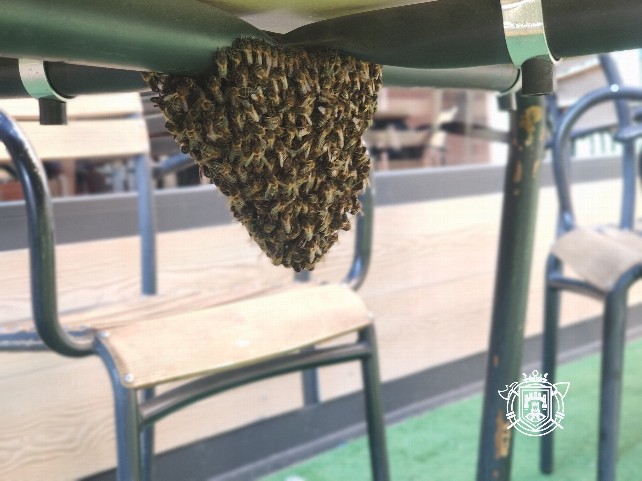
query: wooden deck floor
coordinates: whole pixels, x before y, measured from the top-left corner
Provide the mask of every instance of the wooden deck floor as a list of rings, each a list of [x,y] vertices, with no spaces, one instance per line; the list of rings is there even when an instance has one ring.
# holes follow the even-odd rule
[[[362,293],[377,319],[383,380],[390,380],[484,350],[488,336],[501,200],[499,194],[377,208],[373,265]],[[0,481],[71,480],[108,469],[115,464],[110,387],[99,359],[68,360],[52,354],[0,354],[0,426]],[[160,292],[206,288],[221,292],[289,282],[292,274],[281,267],[272,267],[238,225],[162,234],[159,247]],[[299,376],[291,375],[242,388],[205,401],[159,423],[157,449],[165,450],[301,406]],[[104,241],[59,247],[61,307],[68,309],[135,296],[138,288],[138,239],[129,237],[116,243]],[[546,252],[552,240],[557,208],[552,188],[542,189],[526,336],[541,331],[543,269]],[[29,316],[26,252],[0,252],[0,321]],[[580,185],[576,190],[578,206],[583,206],[585,222],[608,222],[619,198],[618,183],[610,181]],[[327,399],[360,389],[356,364],[322,369],[321,374],[322,395]],[[352,238],[347,232],[314,275],[319,279],[336,280],[342,276],[349,263]],[[569,324],[599,313],[597,302],[567,294],[563,302],[563,324]],[[642,290],[633,288],[631,302],[641,302]]]

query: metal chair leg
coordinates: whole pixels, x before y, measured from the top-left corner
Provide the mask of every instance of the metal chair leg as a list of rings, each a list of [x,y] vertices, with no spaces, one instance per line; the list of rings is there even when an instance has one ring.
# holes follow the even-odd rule
[[[141,434],[141,461],[142,481],[153,481],[153,468],[154,446],[154,426],[150,425],[143,430]],[[143,402],[154,397],[155,393],[155,388],[151,388],[140,390],[140,401]]]
[[[361,360],[364,389],[365,407],[373,481],[389,481],[390,477],[385,432],[385,426],[381,401],[381,392],[376,338],[374,326],[370,325],[359,332],[359,340],[370,346],[372,353],[369,357]]]
[[[544,316],[543,347],[543,360],[542,373],[548,373],[548,381],[554,384],[556,376],[556,364],[560,307],[560,293],[559,289],[549,286],[547,281],[551,272],[559,271],[560,267],[560,262],[554,256],[550,256],[547,263],[546,278]],[[551,474],[553,470],[554,460],[554,446],[553,439],[554,431],[541,438],[540,450],[540,468],[543,473]]]
[[[115,398],[115,410],[117,449],[117,481],[142,481],[141,433],[139,426],[139,417],[137,395],[135,390],[128,389],[120,385],[113,383]]]
[[[301,375],[302,377],[302,383],[304,403],[306,407],[315,405],[320,402],[320,394],[318,374],[318,369],[313,368],[302,371]],[[316,348],[313,346],[304,349],[303,351],[312,351]]]
[[[122,385],[120,377],[112,358],[102,344],[98,338],[95,347],[96,352],[102,359],[109,374],[114,394],[115,421],[117,452],[117,481],[143,481],[142,473],[141,420],[137,390],[129,389]]]
[[[621,399],[623,365],[624,357],[625,331],[627,308],[627,289],[620,289],[610,293],[606,299],[604,315],[601,381],[599,421],[598,464],[598,481],[616,481],[616,469]]]

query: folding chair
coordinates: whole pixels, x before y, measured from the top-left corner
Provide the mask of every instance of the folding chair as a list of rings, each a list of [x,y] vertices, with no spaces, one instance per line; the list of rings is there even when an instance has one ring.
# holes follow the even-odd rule
[[[559,203],[558,235],[547,261],[545,279],[544,340],[543,371],[547,373],[549,382],[554,383],[556,371],[557,336],[560,307],[560,293],[565,290],[595,298],[604,302],[599,426],[598,477],[600,481],[615,481],[619,416],[627,307],[628,288],[642,276],[642,238],[633,231],[636,179],[635,141],[642,135],[642,126],[631,123],[627,100],[642,100],[642,90],[622,86],[610,58],[603,56],[601,60],[609,78],[610,87],[599,89],[584,96],[561,116],[553,139],[553,168]],[[578,227],[571,197],[570,176],[570,145],[573,127],[583,114],[596,104],[615,100],[619,124],[614,138],[623,145],[622,163],[623,189],[620,220],[617,226],[590,228]],[[549,474],[553,468],[553,432],[542,437],[541,470]],[[570,268],[576,275],[564,274],[564,265]]]
[[[42,350],[48,348],[62,355],[78,357],[97,354],[108,369],[114,392],[117,440],[118,481],[150,481],[153,438],[150,428],[155,422],[194,402],[226,390],[273,376],[320,366],[358,360],[362,363],[365,404],[373,479],[380,481],[389,479],[381,401],[375,333],[371,314],[354,290],[362,283],[368,267],[372,224],[372,200],[365,199],[366,215],[357,221],[357,247],[350,272],[342,285],[300,286],[263,296],[238,300],[219,305],[209,296],[187,296],[172,313],[165,312],[152,297],[60,316],[57,311],[54,231],[51,202],[41,162],[15,122],[0,112],[0,137],[10,154],[23,186],[28,215],[33,322],[17,322],[6,325],[0,333],[0,348],[12,351]],[[155,292],[154,232],[149,163],[140,155],[138,170],[143,245],[151,246],[143,251],[143,292]],[[310,350],[305,348],[349,333],[358,333],[357,342]],[[188,381],[155,396],[153,387],[178,380]]]

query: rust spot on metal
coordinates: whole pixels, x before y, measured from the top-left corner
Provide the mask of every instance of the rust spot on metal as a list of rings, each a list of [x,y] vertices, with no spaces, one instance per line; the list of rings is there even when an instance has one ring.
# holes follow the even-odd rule
[[[522,129],[527,133],[527,137],[524,143],[527,147],[533,144],[535,133],[539,123],[543,120],[544,116],[543,109],[539,106],[532,106],[527,108],[519,120],[519,128]]]
[[[523,168],[521,160],[517,160],[515,164],[515,169],[513,175],[513,183],[517,183],[521,182],[523,175]]]
[[[497,367],[499,364],[499,357],[496,355],[494,355],[492,359],[493,365],[495,367]]]
[[[532,169],[532,176],[533,180],[537,175],[541,165],[541,161],[542,160],[538,159],[534,162]]]
[[[510,444],[512,432],[508,429],[510,425],[506,419],[503,412],[499,409],[496,419],[495,448],[495,459],[505,458],[509,456],[510,452]]]

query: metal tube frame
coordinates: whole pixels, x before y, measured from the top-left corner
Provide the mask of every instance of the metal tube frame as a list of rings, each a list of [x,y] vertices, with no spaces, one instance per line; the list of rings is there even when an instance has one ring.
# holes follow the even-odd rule
[[[159,179],[165,175],[182,170],[195,164],[194,161],[188,154],[179,153],[171,156],[163,160],[157,165],[153,166],[152,173],[154,179]]]
[[[15,121],[0,110],[0,138],[9,152],[21,183],[26,202],[29,239],[30,271],[33,315],[37,332],[43,343],[52,350],[66,356],[78,357],[92,354],[93,333],[87,332],[77,336],[71,335],[63,329],[58,318],[57,305],[53,211],[44,169],[40,160]]]
[[[498,261],[497,265],[493,306],[491,331],[484,398],[477,475],[477,481],[507,481],[510,477],[513,438],[506,419],[506,403],[497,393],[518,379],[520,374],[523,336],[536,213],[541,162],[543,154],[545,121],[544,101],[542,97],[517,96],[517,109],[511,116],[511,140],[508,164],[506,169]]]
[[[141,293],[144,295],[153,295],[157,294],[157,273],[156,250],[156,234],[157,228],[152,171],[150,159],[148,155],[140,155],[135,158],[136,178],[138,203],[139,229],[141,244]]]
[[[109,373],[114,393],[118,447],[118,461],[117,472],[119,481],[151,481],[154,436],[151,424],[156,420],[203,398],[231,388],[276,375],[313,367],[355,360],[362,361],[368,431],[375,437],[370,440],[373,477],[374,481],[389,481],[386,452],[383,415],[380,403],[380,388],[376,350],[374,343],[374,328],[371,324],[360,331],[358,342],[352,346],[307,351],[231,372],[195,381],[156,397],[152,386],[139,390],[126,388],[122,383],[113,359],[93,331],[82,331],[81,335],[67,332],[61,327],[57,313],[55,282],[55,249],[52,208],[42,164],[15,122],[0,110],[0,137],[13,159],[24,190],[28,212],[31,264],[32,298],[37,331],[42,342],[35,336],[21,333],[5,335],[0,334],[0,340],[20,341],[20,348],[39,349],[45,346],[63,355],[77,356],[95,353],[101,357]],[[138,183],[143,278],[142,289],[144,294],[156,293],[155,243],[155,221],[151,170],[148,156],[140,156],[135,160]],[[355,256],[359,264],[347,278],[351,285],[360,285],[367,271],[370,253],[369,246],[366,250],[357,249]],[[364,236],[358,236],[358,247],[363,245]],[[357,230],[363,230],[363,220]]]
[[[368,272],[371,259],[373,238],[374,210],[374,199],[375,189],[373,177],[370,177],[369,184],[359,197],[362,207],[362,213],[356,217],[356,228],[353,258],[348,273],[342,282],[344,284],[356,291],[361,287],[364,282]]]
[[[109,372],[115,399],[115,408],[118,462],[117,481],[147,481],[152,478],[145,478],[145,459],[144,434],[156,422],[181,409],[206,398],[240,386],[277,376],[310,368],[355,361],[361,361],[364,386],[364,403],[369,441],[371,469],[374,481],[386,481],[390,480],[385,435],[385,426],[381,399],[377,348],[374,326],[370,324],[358,331],[358,339],[355,343],[315,350],[299,352],[257,364],[199,378],[158,395],[139,399],[137,390],[124,387],[113,359],[98,337],[96,341],[95,351],[101,358]]]
[[[500,65],[450,69],[418,69],[388,66],[383,67],[383,80],[385,86],[425,87],[440,88],[473,88],[506,93],[520,86],[520,72],[514,65]],[[138,71],[80,65],[57,62],[44,62],[52,85],[69,97],[85,94],[117,92],[146,91],[150,89]],[[18,59],[0,57],[0,98],[17,98],[30,96],[21,82],[18,67]]]
[[[599,426],[600,433],[598,445],[598,480],[603,481],[615,481],[616,455],[618,441],[620,404],[628,289],[642,274],[642,266],[635,266],[622,274],[611,290],[605,293],[589,283],[563,276],[563,263],[551,254],[548,260],[545,278],[545,298],[543,348],[543,372],[547,372],[549,381],[554,384],[556,378],[557,348],[561,291],[566,290],[595,298],[604,301],[602,361]],[[575,228],[576,224],[571,195],[570,174],[570,145],[573,127],[582,114],[597,104],[612,100],[615,104],[620,133],[633,125],[628,100],[642,100],[642,89],[621,86],[622,81],[613,59],[608,55],[600,55],[600,62],[610,86],[591,92],[583,97],[560,117],[553,141],[553,171],[559,198],[558,237]],[[622,165],[623,183],[619,228],[624,229],[633,229],[637,171],[635,155],[636,135],[619,140],[623,145]],[[545,473],[552,473],[554,465],[554,432],[542,438],[540,446],[540,470]]]
[[[575,123],[584,112],[596,105],[607,101],[624,99],[642,101],[642,89],[615,85],[598,89],[584,96],[570,108],[562,117],[554,136],[553,151],[553,171],[558,194],[560,223],[561,232],[571,231],[576,225],[575,217],[570,188],[570,154],[568,148],[568,144],[572,128]],[[626,182],[623,197],[620,224],[620,228],[631,229],[633,221],[633,212],[625,207],[626,204],[633,204],[635,192],[635,157],[626,144],[630,144],[634,147],[635,140],[625,142],[623,161],[623,168],[630,172],[624,174],[625,177],[633,177],[633,188]]]

